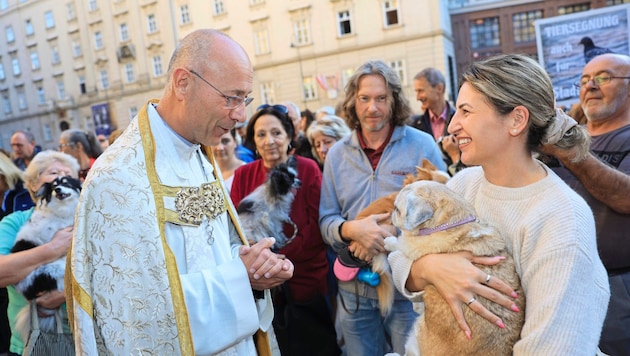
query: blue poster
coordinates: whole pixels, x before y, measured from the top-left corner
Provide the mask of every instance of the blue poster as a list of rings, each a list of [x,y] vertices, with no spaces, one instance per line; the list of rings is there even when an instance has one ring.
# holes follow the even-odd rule
[[[93,121],[96,135],[100,135],[101,134],[107,136],[111,133],[111,123],[109,107],[108,102],[103,104],[94,105],[91,107],[92,117]]]
[[[560,16],[542,19],[535,22],[539,63],[544,67],[551,78],[554,88],[557,105],[568,107],[579,101],[579,89],[574,84],[581,76],[583,67],[595,54],[608,53],[630,54],[629,5],[619,5]]]

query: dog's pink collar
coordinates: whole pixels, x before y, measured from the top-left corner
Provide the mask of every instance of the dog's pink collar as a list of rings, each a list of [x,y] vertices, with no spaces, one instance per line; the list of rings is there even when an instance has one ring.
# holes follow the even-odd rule
[[[455,222],[447,223],[431,228],[423,228],[419,230],[418,235],[422,236],[427,235],[434,234],[432,233],[443,231],[448,229],[466,224],[477,220],[476,215],[469,215],[469,216],[459,221]]]

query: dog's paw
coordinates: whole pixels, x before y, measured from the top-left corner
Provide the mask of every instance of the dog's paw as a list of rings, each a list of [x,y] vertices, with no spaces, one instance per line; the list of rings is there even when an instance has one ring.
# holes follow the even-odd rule
[[[385,238],[384,242],[384,246],[387,251],[394,251],[398,249],[398,241],[397,237],[393,236],[388,236],[390,237]]]

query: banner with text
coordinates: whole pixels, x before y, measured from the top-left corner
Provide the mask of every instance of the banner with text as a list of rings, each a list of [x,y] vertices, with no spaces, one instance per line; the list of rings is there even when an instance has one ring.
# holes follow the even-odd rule
[[[538,56],[540,64],[544,67],[551,78],[554,88],[557,105],[567,107],[579,101],[579,89],[574,85],[580,78],[584,65],[595,55],[608,52],[630,55],[630,29],[629,25],[630,5],[619,5],[560,16],[542,19],[535,21]]]

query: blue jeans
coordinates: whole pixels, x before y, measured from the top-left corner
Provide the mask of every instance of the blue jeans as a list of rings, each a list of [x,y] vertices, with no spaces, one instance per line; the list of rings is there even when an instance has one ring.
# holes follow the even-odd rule
[[[375,355],[381,356],[390,351],[387,346],[386,339],[390,342],[394,352],[401,355],[405,354],[404,346],[410,331],[418,315],[413,310],[412,303],[406,300],[396,300],[389,315],[385,317],[381,317],[378,300],[359,296],[341,289],[338,292],[337,314],[345,343],[344,355],[360,355],[364,356]],[[339,298],[343,298],[343,303]]]
[[[630,271],[616,276],[609,276],[610,290],[611,296],[606,317],[604,323],[599,345],[601,351],[611,356],[615,356],[630,355]]]

